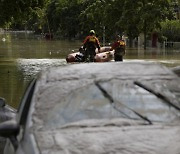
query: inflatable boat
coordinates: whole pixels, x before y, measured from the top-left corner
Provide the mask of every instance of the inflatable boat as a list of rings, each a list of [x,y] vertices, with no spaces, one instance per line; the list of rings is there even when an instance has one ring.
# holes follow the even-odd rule
[[[99,53],[97,49],[96,50],[95,62],[106,62],[110,61],[114,59],[114,50],[111,51],[110,49],[112,48],[109,46],[104,46],[106,47],[101,47]],[[84,49],[81,48],[80,47],[79,52],[70,53],[66,58],[67,63],[78,62],[85,62],[84,56],[82,51],[80,51]]]

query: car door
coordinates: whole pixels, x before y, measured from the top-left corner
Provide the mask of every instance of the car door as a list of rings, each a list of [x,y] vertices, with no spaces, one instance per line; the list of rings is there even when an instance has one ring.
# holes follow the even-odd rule
[[[5,137],[7,138],[7,141],[4,150],[4,154],[15,154],[17,150],[18,151],[22,151],[21,148],[22,147],[21,144],[23,140],[25,127],[31,102],[31,101],[33,94],[36,81],[36,79],[33,79],[30,83],[25,92],[22,100],[19,106],[18,111],[16,117],[16,119],[9,121],[7,121],[6,124],[9,122],[9,131]],[[14,128],[15,130],[13,130],[13,126]],[[1,134],[1,130],[0,128],[0,132]],[[17,153],[21,153],[23,152],[19,152]],[[9,136],[8,134],[9,132]]]

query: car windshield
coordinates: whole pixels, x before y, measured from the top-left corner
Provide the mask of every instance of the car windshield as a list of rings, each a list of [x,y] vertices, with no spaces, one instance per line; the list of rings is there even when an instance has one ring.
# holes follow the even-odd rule
[[[72,93],[59,102],[56,102],[52,110],[48,111],[47,115],[45,119],[45,126],[52,127],[60,127],[66,124],[70,124],[70,123],[84,120],[101,119],[125,118],[142,120],[150,124],[154,122],[169,122],[179,120],[180,116],[179,110],[174,107],[161,98],[158,97],[154,94],[150,92],[146,89],[136,84],[132,81],[124,80],[125,81],[114,80],[106,82],[100,82],[88,85],[88,86],[80,88],[75,91],[71,92]]]

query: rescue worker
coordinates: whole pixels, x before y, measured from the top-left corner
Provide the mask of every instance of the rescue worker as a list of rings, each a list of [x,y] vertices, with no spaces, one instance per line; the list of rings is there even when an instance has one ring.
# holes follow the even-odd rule
[[[94,30],[90,30],[90,32],[89,36],[86,37],[83,43],[83,48],[85,51],[85,61],[88,61],[93,62],[95,59],[96,52],[95,51],[97,47],[99,52],[100,48],[100,44],[98,39],[95,35],[95,31]]]
[[[115,50],[114,55],[114,60],[117,61],[123,61],[123,57],[125,54],[125,42],[120,35],[118,35],[116,36],[116,40],[111,46],[111,50]]]

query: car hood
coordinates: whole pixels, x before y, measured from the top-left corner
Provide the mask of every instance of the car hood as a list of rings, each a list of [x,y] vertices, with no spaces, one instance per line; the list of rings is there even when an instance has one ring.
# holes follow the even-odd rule
[[[45,153],[80,154],[97,154],[112,153],[131,154],[138,153],[155,154],[165,153],[178,154],[180,150],[180,136],[178,135],[180,132],[180,127],[177,125],[165,125],[158,123],[151,125],[147,125],[140,121],[136,121],[124,119],[113,119],[111,120],[83,121],[66,125],[58,129],[54,130],[39,131],[35,133],[39,149],[41,153]]]

